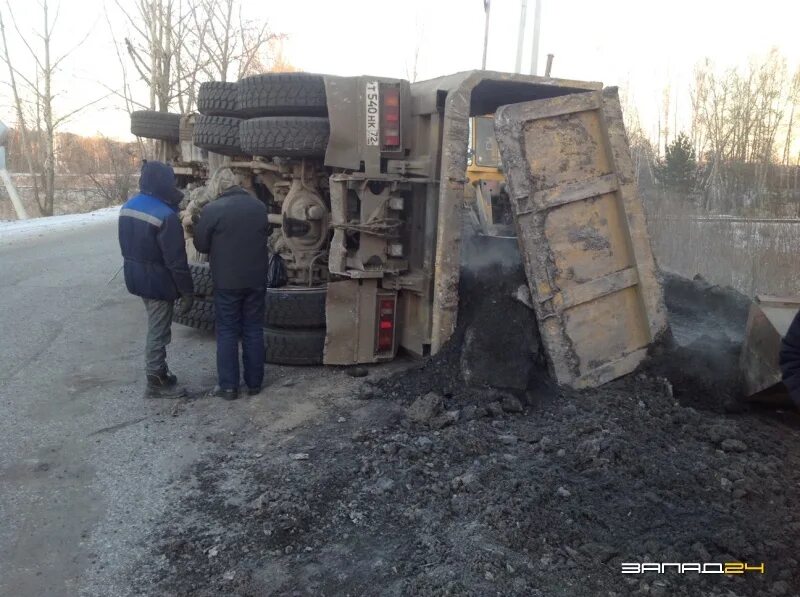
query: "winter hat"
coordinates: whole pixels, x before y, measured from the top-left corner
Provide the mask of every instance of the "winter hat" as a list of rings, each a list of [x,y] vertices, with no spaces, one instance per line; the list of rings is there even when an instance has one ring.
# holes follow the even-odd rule
[[[220,195],[230,188],[239,184],[239,179],[229,167],[222,167],[217,169],[207,184],[207,195],[210,200],[216,199]]]

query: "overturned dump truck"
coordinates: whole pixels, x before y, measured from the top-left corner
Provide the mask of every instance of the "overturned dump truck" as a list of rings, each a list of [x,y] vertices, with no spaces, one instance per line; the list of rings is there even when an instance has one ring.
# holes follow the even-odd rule
[[[374,76],[344,77],[294,73],[261,74],[232,83],[205,83],[200,90],[197,114],[183,117],[145,112],[132,115],[132,133],[161,140],[161,157],[171,161],[190,198],[201,195],[208,178],[221,166],[229,166],[243,184],[267,204],[273,229],[269,247],[285,261],[289,284],[267,290],[265,328],[269,363],[350,365],[390,360],[401,350],[423,357],[438,352],[454,331],[457,317],[462,227],[470,183],[467,175],[472,117],[492,118],[506,180],[502,187],[524,264],[551,373],[560,384],[590,388],[632,371],[667,327],[666,313],[636,186],[616,88],[603,89],[602,84],[475,70],[417,83]],[[202,256],[194,256],[192,266],[198,294],[204,295],[183,323],[210,328],[213,324],[212,286]]]

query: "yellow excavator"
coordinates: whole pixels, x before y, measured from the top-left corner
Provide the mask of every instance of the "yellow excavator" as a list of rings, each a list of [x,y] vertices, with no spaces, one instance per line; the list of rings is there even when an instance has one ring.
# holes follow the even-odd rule
[[[749,312],[740,359],[740,366],[743,378],[744,393],[750,401],[783,404],[788,404],[788,395],[781,381],[781,371],[779,365],[779,356],[782,338],[786,335],[792,320],[800,307],[800,297],[780,297],[760,295],[754,299]]]
[[[495,135],[493,114],[470,118],[470,143],[469,160],[466,175],[469,184],[465,191],[465,199],[470,205],[472,222],[478,233],[487,236],[514,236],[513,221],[500,154]]]

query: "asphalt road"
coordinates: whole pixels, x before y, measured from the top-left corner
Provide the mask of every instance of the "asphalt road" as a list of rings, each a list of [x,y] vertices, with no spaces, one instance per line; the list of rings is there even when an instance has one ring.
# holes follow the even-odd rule
[[[147,587],[126,587],[125,572],[146,556],[148,535],[170,508],[169,490],[180,473],[202,459],[210,444],[256,426],[268,435],[285,433],[317,416],[320,402],[309,388],[327,375],[318,369],[285,371],[268,369],[268,381],[291,375],[297,380],[264,395],[231,403],[208,399],[186,401],[144,400],[143,358],[144,310],[140,300],[127,294],[121,276],[111,281],[120,264],[115,222],[109,221],[70,231],[51,231],[7,247],[0,242],[0,505],[0,595],[20,596],[148,594]],[[171,367],[195,397],[202,397],[214,383],[213,337],[175,325],[169,357]]]

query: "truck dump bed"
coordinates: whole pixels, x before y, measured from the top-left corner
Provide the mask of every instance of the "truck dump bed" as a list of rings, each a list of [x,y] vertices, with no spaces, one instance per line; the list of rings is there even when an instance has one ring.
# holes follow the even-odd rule
[[[601,91],[584,92],[504,106],[495,113],[495,128],[507,179],[518,240],[551,372],[559,383],[578,388],[597,386],[634,370],[645,356],[648,348],[667,328],[666,311],[648,236],[643,208],[637,190],[616,87]]]

